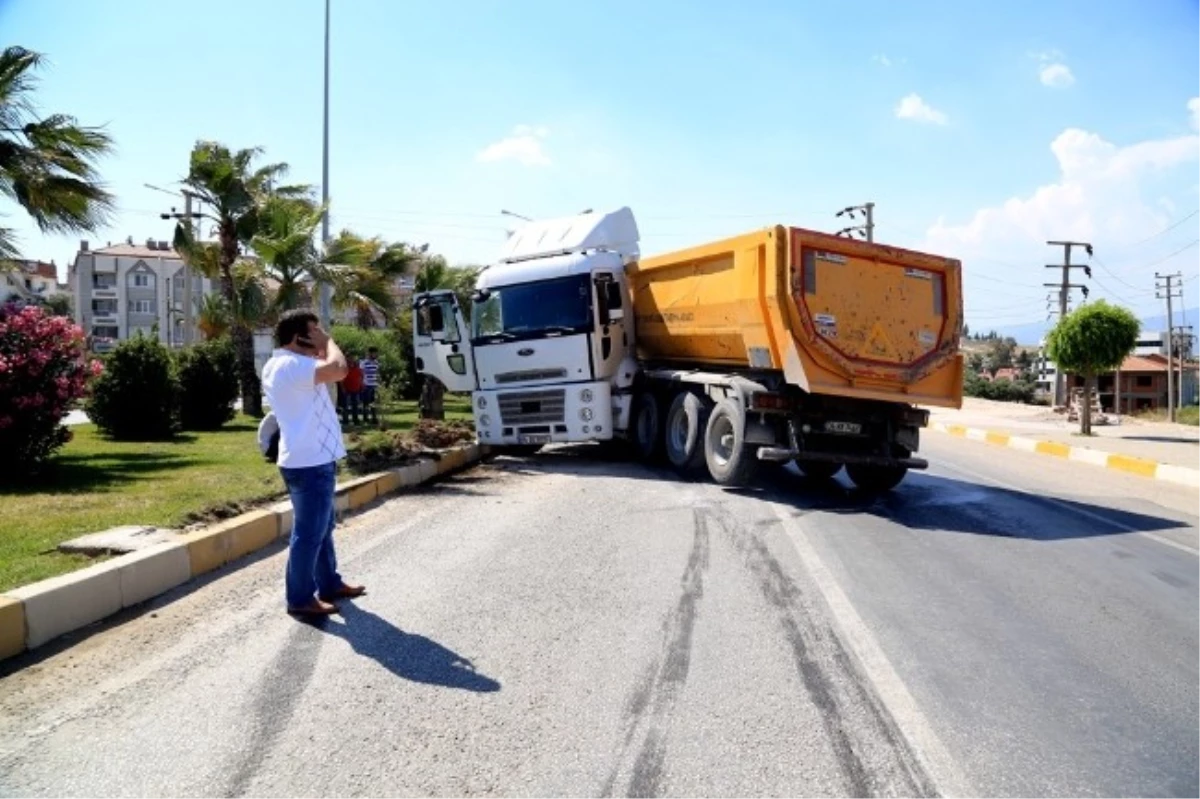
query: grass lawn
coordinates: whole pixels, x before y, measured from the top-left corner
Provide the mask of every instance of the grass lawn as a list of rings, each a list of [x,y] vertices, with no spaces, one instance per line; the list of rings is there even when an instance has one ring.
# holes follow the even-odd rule
[[[73,426],[74,437],[54,459],[56,471],[37,487],[0,488],[0,592],[93,564],[95,559],[56,552],[58,544],[84,534],[122,525],[141,524],[175,528],[203,519],[233,515],[250,505],[286,495],[277,467],[263,460],[256,443],[257,421],[242,414],[219,431],[208,433],[188,433],[171,442],[116,442],[105,439],[93,425]],[[390,430],[411,429],[418,417],[416,402],[398,402],[384,407],[383,421]],[[471,419],[469,399],[446,397],[447,419]]]
[[[1177,409],[1176,418],[1177,423],[1182,424],[1196,426],[1200,425],[1200,407],[1193,405],[1191,406],[1185,406]],[[1148,421],[1167,422],[1167,410],[1161,410],[1145,412],[1137,414],[1137,418]]]

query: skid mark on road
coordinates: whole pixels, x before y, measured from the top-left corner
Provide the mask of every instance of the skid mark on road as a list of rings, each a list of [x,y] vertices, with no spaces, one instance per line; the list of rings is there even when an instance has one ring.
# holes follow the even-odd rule
[[[315,671],[325,634],[315,626],[300,622],[300,626],[293,630],[259,682],[250,713],[252,732],[240,759],[233,770],[226,796],[239,796],[244,794],[280,735],[288,729],[290,720],[302,695]]]
[[[840,640],[793,579],[786,572],[761,536],[750,528],[778,527],[780,519],[772,519],[773,525],[748,524],[727,507],[717,507],[712,510],[732,543],[743,555],[765,600],[774,610],[809,701],[817,708],[829,743],[841,767],[850,795],[934,795],[936,790],[908,746],[855,668]],[[856,711],[865,714],[865,729],[856,732],[850,720]]]
[[[709,520],[701,510],[694,510],[694,528],[693,545],[681,581],[681,594],[676,606],[664,622],[664,643],[661,658],[646,673],[627,701],[627,728],[625,744],[601,792],[601,796],[610,796],[641,733],[634,757],[626,796],[649,797],[658,795],[666,751],[666,736],[671,714],[687,679],[691,664],[692,642],[700,602],[703,597],[703,576],[709,565],[710,551]]]
[[[915,790],[925,794],[958,796],[973,795],[973,791],[904,683],[857,612],[804,533],[789,516],[787,507],[773,503],[772,508],[796,550],[804,567],[820,592],[841,633],[828,630],[828,635],[836,647],[838,663],[850,674],[861,698],[871,709],[884,734],[918,785]],[[864,678],[858,678],[859,671],[850,655],[852,651],[864,674]]]

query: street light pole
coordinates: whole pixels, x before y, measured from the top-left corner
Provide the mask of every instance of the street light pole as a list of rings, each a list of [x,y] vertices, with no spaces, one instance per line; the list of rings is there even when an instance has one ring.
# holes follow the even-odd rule
[[[328,204],[329,198],[329,101],[330,67],[330,0],[325,0],[324,55],[324,92],[323,137],[322,196],[324,211],[322,225],[322,243],[327,247],[330,240],[330,221]],[[321,318],[325,325],[332,326],[331,311],[331,288],[328,283],[322,282],[319,288]]]

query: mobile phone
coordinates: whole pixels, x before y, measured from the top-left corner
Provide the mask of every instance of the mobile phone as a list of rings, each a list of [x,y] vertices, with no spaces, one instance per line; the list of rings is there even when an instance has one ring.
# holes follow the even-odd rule
[[[312,342],[309,338],[302,336],[297,336],[295,340],[298,345],[304,348],[309,349],[316,349],[315,345]]]

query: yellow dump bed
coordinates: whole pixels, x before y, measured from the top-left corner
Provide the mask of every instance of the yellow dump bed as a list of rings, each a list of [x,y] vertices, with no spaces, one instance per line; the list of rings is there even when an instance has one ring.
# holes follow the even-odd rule
[[[963,320],[961,263],[953,259],[796,228],[777,226],[730,239],[646,259],[629,266],[638,355],[646,362],[710,370],[782,370],[788,382],[814,393],[956,408],[961,406],[963,363],[959,342]]]

